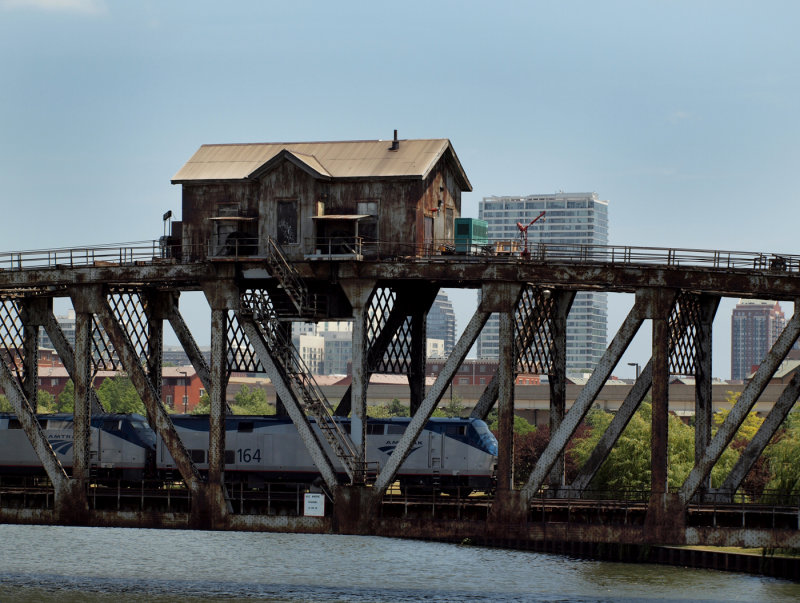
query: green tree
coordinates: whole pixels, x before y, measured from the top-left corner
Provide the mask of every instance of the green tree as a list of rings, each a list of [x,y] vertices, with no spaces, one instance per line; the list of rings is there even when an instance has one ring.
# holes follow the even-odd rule
[[[145,407],[131,381],[128,377],[120,376],[110,378],[106,378],[97,390],[97,395],[105,410],[110,413],[136,413],[145,415]]]
[[[74,412],[74,400],[75,390],[73,381],[69,379],[62,390],[57,397],[56,408],[57,412]]]
[[[617,491],[630,490],[648,491],[651,485],[650,448],[652,405],[648,402],[643,402],[639,410],[635,413],[595,476],[591,485],[592,489]],[[668,420],[668,487],[673,490],[680,487],[690,472],[694,462],[694,430],[670,413]],[[586,421],[590,429],[585,437],[578,438],[571,453],[578,466],[582,466],[611,422],[613,414],[594,408],[588,415]],[[719,486],[738,458],[737,452],[730,449],[725,451],[712,472],[712,485]]]
[[[37,412],[40,413],[47,414],[57,412],[57,407],[55,398],[52,394],[45,390],[38,390],[37,395]]]
[[[192,410],[190,414],[196,415],[209,414],[210,412],[210,397],[206,392],[200,396],[198,404]]]
[[[790,413],[784,423],[784,427],[782,431],[765,450],[764,454],[769,468],[770,478],[766,486],[771,496],[779,495],[777,500],[773,498],[768,502],[786,502],[795,501],[800,489],[800,411],[795,411]]]
[[[5,395],[0,395],[0,412],[14,412],[12,407],[8,399]]]
[[[251,389],[246,385],[242,385],[240,389],[234,397],[232,408],[233,414],[250,414],[254,415],[275,414],[275,407],[268,402],[265,390],[258,388]]]
[[[409,416],[409,408],[402,404],[398,398],[394,398],[389,404],[387,408],[389,417],[405,417]]]
[[[515,414],[514,417],[514,421],[513,430],[516,435],[524,435],[533,433],[537,430],[536,426],[532,424],[524,418]],[[493,433],[497,434],[499,426],[498,412],[496,409],[491,411],[487,417],[486,421],[490,429]]]
[[[441,409],[444,414],[444,416],[454,418],[460,417],[466,408],[463,404],[460,396],[456,395],[451,397],[445,405]]]

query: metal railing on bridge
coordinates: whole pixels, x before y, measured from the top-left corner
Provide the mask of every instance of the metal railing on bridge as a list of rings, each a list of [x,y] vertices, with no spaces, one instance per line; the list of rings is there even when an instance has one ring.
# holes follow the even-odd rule
[[[691,266],[718,269],[736,269],[778,272],[800,272],[800,255],[781,254],[761,252],[609,245],[538,243],[528,244],[529,255],[523,255],[513,240],[493,240],[484,246],[465,253],[457,253],[451,241],[434,241],[418,244],[362,240],[354,242],[359,251],[355,259],[433,262],[466,260],[471,261],[545,262],[614,265],[687,267]],[[195,249],[180,246],[180,259],[174,257],[171,247],[162,240],[140,241],[92,246],[0,252],[0,270],[10,271],[120,265],[125,266],[178,262],[187,263],[209,260],[249,260],[266,257],[266,243],[248,239],[215,251],[211,244],[200,245]],[[339,254],[329,255],[321,250],[318,259],[343,259]]]

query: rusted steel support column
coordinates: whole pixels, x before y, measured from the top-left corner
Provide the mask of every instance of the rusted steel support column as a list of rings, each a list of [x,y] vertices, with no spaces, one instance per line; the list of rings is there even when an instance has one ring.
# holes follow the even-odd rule
[[[39,322],[34,320],[35,316],[31,313],[25,311],[25,301],[21,302],[21,318],[23,326],[22,344],[23,360],[24,364],[23,369],[22,385],[23,391],[34,413],[38,411],[38,348]]]
[[[52,299],[35,299],[26,301],[26,311],[35,314],[35,318],[44,329],[51,341],[59,357],[75,384],[76,380],[75,374],[76,366],[74,352],[72,346],[65,336],[52,311]],[[93,388],[90,387],[88,393],[93,414],[103,413],[104,410]]]
[[[574,292],[562,292],[555,293],[553,314],[550,319],[551,355],[551,369],[548,376],[550,393],[550,410],[549,425],[551,435],[559,429],[566,411],[566,358],[567,336],[567,317],[575,296]],[[563,451],[557,458],[549,476],[550,488],[556,491],[564,485],[565,475],[565,464]]]
[[[636,411],[652,385],[652,361],[649,361],[645,366],[606,430],[596,445],[590,456],[570,486],[571,491],[583,492],[590,483]]]
[[[422,308],[416,307],[411,316],[411,354],[408,377],[410,392],[409,402],[411,416],[417,411],[425,396],[425,385],[426,349],[427,345],[426,338],[426,324],[428,308]]]
[[[0,358],[0,384],[33,448],[54,488],[57,506],[65,498],[69,498],[70,490],[68,477],[64,469],[46,438],[36,417],[26,399],[16,379],[7,366],[4,360]]]
[[[721,493],[733,496],[753,466],[788,415],[800,395],[800,372],[796,370],[790,382],[785,388],[754,436],[740,456],[735,466],[725,480],[720,489]]]
[[[696,356],[695,365],[695,459],[699,459],[711,440],[712,417],[713,413],[712,366],[712,330],[714,317],[720,301],[719,297],[703,295],[700,299],[700,320],[696,326],[695,349]],[[710,473],[700,488],[701,491],[710,488]]]
[[[353,312],[351,405],[351,431],[350,436],[357,453],[356,463],[360,466],[365,466],[366,458],[367,393],[369,376],[367,360],[368,342],[367,336],[368,302],[375,285],[374,281],[362,281],[340,281],[342,288],[351,304]]]
[[[287,381],[282,370],[273,359],[261,333],[252,316],[240,312],[235,315],[238,322],[248,339],[255,353],[273,384],[277,394],[281,397],[301,439],[322,476],[326,484],[332,492],[336,489],[338,482],[333,464],[323,448],[320,440],[312,428],[308,418]]]
[[[623,323],[589,379],[562,422],[560,428],[552,434],[548,444],[538,461],[521,492],[521,503],[526,509],[541,486],[554,465],[558,455],[562,453],[570,439],[590,408],[608,378],[643,322],[647,300],[637,291],[636,302]]]
[[[652,322],[652,402],[651,425],[651,497],[665,494],[667,490],[667,482],[668,460],[667,456],[668,440],[668,412],[669,360],[669,317],[674,299],[674,295],[665,291],[654,291]]]
[[[395,334],[405,320],[406,316],[405,309],[401,303],[397,303],[393,305],[388,318],[382,329],[370,346],[367,355],[367,366],[370,371],[374,368],[385,353]],[[335,416],[347,417],[350,414],[352,405],[352,382],[342,397],[334,413]]]
[[[705,450],[701,458],[695,460],[695,465],[681,488],[680,495],[681,501],[684,505],[689,503],[705,481],[724,450],[728,445],[787,354],[800,333],[800,304],[796,304],[794,313],[767,355],[743,390],[737,402]]]
[[[164,306],[165,302],[160,295],[144,293],[145,307],[148,325],[146,370],[153,387],[160,394],[162,390],[163,323],[167,315],[167,310]]]
[[[89,393],[92,389],[91,384],[91,341],[93,325],[93,316],[89,313],[76,311],[75,320],[75,347],[76,355],[75,370],[73,376],[74,387],[73,454],[73,463],[72,478],[81,490],[85,489],[85,485],[90,475],[91,402]]]
[[[160,390],[156,390],[144,370],[127,334],[114,317],[108,302],[99,289],[88,289],[81,292],[87,297],[87,302],[95,306],[95,314],[100,321],[122,364],[144,404],[148,414],[152,413],[155,422],[153,426],[168,448],[187,487],[195,494],[200,494],[201,480],[199,473],[187,451],[161,401]]]
[[[276,329],[280,331],[278,335],[278,339],[284,341],[292,341],[292,322],[278,322],[275,326]],[[286,406],[280,396],[276,392],[276,416],[288,417],[289,415]]]
[[[514,424],[514,335],[513,323],[514,317],[513,310],[499,313],[499,355],[498,378],[498,441],[497,485],[498,492],[513,490]]]
[[[211,309],[211,359],[212,387],[209,391],[210,401],[209,428],[209,469],[208,480],[209,484],[219,484],[221,488],[224,483],[224,456],[226,436],[225,426],[226,410],[225,404],[227,379],[227,309]]]
[[[372,505],[376,504],[381,498],[390,484],[394,482],[398,470],[410,451],[412,443],[416,442],[424,427],[460,366],[477,338],[491,313],[479,307],[462,334],[433,385],[428,391],[424,400],[418,412],[414,414],[402,437],[377,477],[372,489]]]
[[[224,479],[226,434],[226,394],[228,373],[227,368],[227,342],[228,310],[239,312],[241,304],[240,290],[232,280],[219,280],[212,283],[204,283],[203,290],[211,309],[211,363],[210,367],[211,387],[208,391],[210,400],[208,458],[208,480],[206,486],[206,499],[212,524],[222,523],[226,513],[232,511],[230,503],[226,501]]]

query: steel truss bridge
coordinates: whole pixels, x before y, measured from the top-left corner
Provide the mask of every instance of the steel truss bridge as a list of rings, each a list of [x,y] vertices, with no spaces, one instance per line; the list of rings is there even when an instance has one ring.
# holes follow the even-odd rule
[[[749,503],[736,492],[800,395],[800,375],[795,374],[720,488],[712,489],[709,474],[800,334],[800,257],[746,252],[540,244],[532,248],[530,258],[430,254],[385,258],[324,258],[291,263],[272,241],[265,256],[229,256],[178,264],[154,241],[121,245],[0,254],[0,335],[3,349],[0,382],[49,478],[54,498],[50,521],[92,524],[115,523],[97,506],[89,450],[90,416],[103,410],[91,385],[97,370],[125,370],[145,405],[148,419],[173,456],[186,491],[186,525],[211,528],[268,528],[392,534],[625,543],[740,545],[800,548],[798,501],[783,506]],[[244,515],[244,493],[232,492],[224,482],[226,386],[231,371],[264,371],[274,383],[281,413],[290,416],[319,471],[333,503],[332,516],[278,524]],[[492,312],[500,316],[499,368],[472,413],[483,419],[495,407],[499,417],[497,489],[492,499],[442,500],[399,500],[390,489],[401,466]],[[727,417],[712,438],[711,372],[713,320],[721,297],[751,297],[795,302],[795,312]],[[570,410],[566,413],[566,320],[576,293],[585,290],[627,293],[635,297],[633,306]],[[210,396],[208,474],[201,476],[160,399],[164,320],[170,324]],[[599,443],[572,483],[564,479],[564,449],[645,320],[652,324],[652,355]],[[651,488],[636,500],[598,500],[589,489],[591,481],[648,391],[652,393]],[[353,384],[341,400],[327,401],[291,343],[291,322],[353,319]],[[36,419],[38,333],[44,328],[75,384],[74,463],[69,473],[60,463]],[[519,371],[548,374],[550,383],[551,439],[520,488],[513,487],[513,380]],[[366,386],[375,372],[409,375],[412,419],[383,467],[366,466]],[[425,321],[439,288],[479,288],[482,299],[433,385],[425,387]],[[672,374],[695,376],[695,466],[677,491],[667,489],[668,382]],[[211,310],[211,359],[207,364],[180,312],[180,293],[202,290]],[[75,346],[66,339],[53,314],[53,299],[69,297],[76,314]],[[2,509],[2,518],[35,521],[43,516]],[[407,518],[416,508],[425,520],[410,526]],[[342,429],[337,418],[351,414],[351,430]],[[334,460],[346,467],[346,481],[336,476]],[[142,489],[141,500],[167,496]],[[309,416],[322,428],[315,436]]]

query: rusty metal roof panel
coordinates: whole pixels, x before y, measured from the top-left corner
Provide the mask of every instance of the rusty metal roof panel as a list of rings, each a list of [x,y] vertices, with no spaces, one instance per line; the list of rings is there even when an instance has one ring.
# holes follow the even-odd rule
[[[173,183],[214,180],[236,180],[259,176],[261,168],[269,169],[268,163],[282,151],[287,150],[296,158],[318,173],[336,178],[424,178],[443,155],[449,151],[452,155],[454,167],[462,179],[462,185],[466,191],[472,188],[448,139],[423,139],[419,140],[399,140],[397,150],[391,150],[392,140],[326,142],[203,145],[172,179]]]

